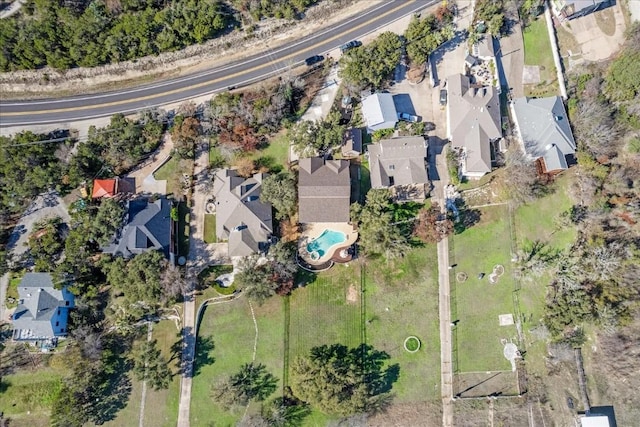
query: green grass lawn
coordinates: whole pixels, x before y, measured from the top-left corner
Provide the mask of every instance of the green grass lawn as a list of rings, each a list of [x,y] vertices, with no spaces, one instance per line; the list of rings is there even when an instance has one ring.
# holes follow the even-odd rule
[[[217,243],[216,230],[216,218],[215,214],[204,214],[204,228],[203,239],[205,243]]]
[[[400,377],[393,387],[397,403],[420,402],[430,399],[438,399],[440,395],[440,352],[439,337],[437,253],[434,244],[410,252],[402,261],[389,265],[374,263],[367,267],[366,298],[366,328],[367,342],[377,349],[387,352],[391,357],[390,363],[398,363],[400,367]],[[409,353],[403,349],[404,340],[412,334],[420,339],[421,347],[417,353]]]
[[[286,135],[286,130],[283,130],[278,133],[269,139],[269,143],[264,149],[258,150],[251,154],[251,158],[258,163],[262,163],[270,169],[275,171],[286,168],[288,162],[288,158],[290,142]]]
[[[301,288],[295,289],[290,298],[289,353],[290,361],[299,356],[307,355],[309,350],[313,347],[325,344],[342,344],[353,348],[361,343],[361,329],[360,285],[359,268],[353,263],[348,266],[342,265],[336,265],[331,270],[319,274],[314,281]],[[351,285],[357,297],[357,301],[347,302],[347,296]]]
[[[12,272],[10,275],[10,279],[9,284],[6,291],[6,299],[5,303],[7,308],[12,308],[17,307],[19,298],[18,286],[22,279],[23,274],[21,273]],[[8,302],[10,298],[12,298],[12,302]]]
[[[450,250],[454,255],[451,262],[458,265],[452,272],[451,289],[452,320],[458,320],[458,324],[454,328],[454,362],[459,372],[510,370],[510,363],[503,357],[501,339],[516,339],[516,326],[499,326],[498,315],[503,314],[514,313],[512,294],[514,287],[511,265],[511,248],[508,211],[507,206],[494,206],[480,209],[482,215],[480,223],[451,238]],[[491,284],[487,278],[496,264],[504,266],[505,271],[496,284]],[[461,272],[468,274],[468,279],[462,283],[456,283],[455,274]],[[477,279],[478,273],[485,273],[485,278]]]
[[[211,385],[236,372],[242,364],[251,362],[253,354],[255,336],[256,332],[247,298],[240,298],[231,302],[209,306],[204,313],[198,333],[198,346],[195,371],[192,386],[191,415],[191,424],[195,426],[203,426],[215,419],[215,426],[235,425],[243,415],[244,408],[229,413],[214,403],[211,397]],[[274,297],[261,306],[253,305],[258,329],[258,344],[256,350],[256,362],[265,364],[268,370],[280,380],[277,391],[271,398],[281,395],[284,350],[283,329],[284,321],[283,300],[279,297]],[[250,408],[250,413],[259,411],[259,404],[253,404]],[[209,354],[209,361],[203,356],[203,352]]]
[[[59,370],[51,368],[40,368],[33,371],[21,371],[17,373],[3,376],[0,385],[0,412],[4,413],[4,417],[12,419],[11,425],[32,427],[49,425],[50,411],[56,394],[62,385],[62,374]]]
[[[179,160],[176,156],[172,157],[157,170],[154,174],[154,178],[157,180],[167,180],[167,189],[166,187],[167,194],[173,194],[176,189],[173,188],[175,181],[173,178],[176,174],[180,174],[179,167]]]
[[[541,83],[537,85],[525,85],[525,94],[529,96],[535,96],[540,97],[554,95],[558,95],[557,77],[546,22],[543,15],[530,23],[530,25],[523,30],[525,65],[536,65],[540,66],[540,73]]]

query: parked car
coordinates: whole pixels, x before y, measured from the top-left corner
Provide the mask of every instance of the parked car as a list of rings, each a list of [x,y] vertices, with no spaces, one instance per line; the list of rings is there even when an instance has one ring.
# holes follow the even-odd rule
[[[439,102],[440,100],[440,105],[444,105],[443,106],[447,104],[447,90],[445,89],[441,89],[440,91],[440,95]]]
[[[343,53],[348,50],[353,48],[358,47],[362,45],[362,42],[357,40],[353,40],[340,46],[340,49]]]
[[[397,112],[398,120],[402,120],[412,122],[418,122],[421,120],[418,116],[403,112],[399,112],[398,114]]]
[[[311,57],[310,57],[305,60],[305,64],[308,66],[314,65],[315,64],[324,60],[324,56],[320,55],[315,55]]]

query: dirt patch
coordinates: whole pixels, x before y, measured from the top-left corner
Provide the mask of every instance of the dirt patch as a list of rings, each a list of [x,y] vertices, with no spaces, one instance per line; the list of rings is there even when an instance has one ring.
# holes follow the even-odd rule
[[[454,395],[457,397],[480,397],[492,395],[510,396],[514,396],[518,394],[517,377],[515,372],[505,371],[490,371],[486,372],[459,373],[454,376]]]
[[[608,8],[601,11],[595,13],[595,19],[597,24],[599,28],[605,35],[610,36],[614,36],[616,29],[616,22],[613,10],[613,8]]]
[[[366,425],[370,427],[433,426],[441,425],[442,421],[442,411],[440,402],[436,402],[424,401],[426,402],[406,403],[400,403],[394,404],[388,408],[386,412],[377,415],[368,419]]]
[[[359,295],[355,285],[351,284],[348,289],[346,299],[348,304],[354,304],[358,303],[359,299]]]

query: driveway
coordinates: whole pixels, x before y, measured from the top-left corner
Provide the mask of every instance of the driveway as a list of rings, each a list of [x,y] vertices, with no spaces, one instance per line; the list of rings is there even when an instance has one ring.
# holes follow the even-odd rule
[[[63,223],[69,224],[70,219],[67,208],[57,192],[52,191],[38,196],[27,209],[19,220],[10,237],[7,245],[7,249],[11,254],[14,260],[23,255],[28,250],[28,237],[36,223],[51,218],[60,217]]]
[[[166,194],[166,180],[156,180],[153,173],[163,165],[170,157],[174,146],[171,135],[167,132],[163,137],[161,145],[143,165],[138,167],[126,176],[135,179],[136,193],[162,194]]]

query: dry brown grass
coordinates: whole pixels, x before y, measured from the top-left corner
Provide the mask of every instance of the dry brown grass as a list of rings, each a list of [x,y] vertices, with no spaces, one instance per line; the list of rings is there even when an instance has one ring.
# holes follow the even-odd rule
[[[397,427],[434,426],[441,425],[442,421],[442,408],[439,401],[430,401],[428,402],[393,404],[385,413],[379,414],[367,420],[368,427]]]
[[[615,34],[616,26],[616,22],[612,6],[603,10],[599,11],[594,14],[595,19],[598,26],[603,33],[608,36],[612,36]]]

